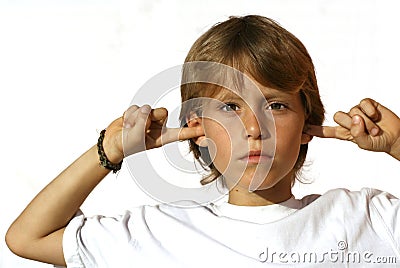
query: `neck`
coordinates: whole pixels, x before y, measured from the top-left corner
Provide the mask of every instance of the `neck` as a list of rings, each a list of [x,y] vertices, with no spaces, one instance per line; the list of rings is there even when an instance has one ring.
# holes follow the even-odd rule
[[[284,178],[274,186],[270,188],[262,190],[258,190],[251,192],[245,187],[237,185],[230,190],[229,195],[228,203],[241,206],[264,206],[283,202],[291,198],[292,196],[291,188],[292,180],[291,178]]]

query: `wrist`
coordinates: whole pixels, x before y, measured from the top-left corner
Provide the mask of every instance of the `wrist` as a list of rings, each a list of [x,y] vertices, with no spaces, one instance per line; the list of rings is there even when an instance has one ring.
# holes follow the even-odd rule
[[[115,144],[114,139],[109,139],[106,135],[106,130],[102,130],[99,137],[97,145],[99,159],[100,161],[100,165],[116,173],[121,167],[123,159],[123,154],[116,148]]]
[[[123,161],[124,156],[117,150],[114,149],[113,146],[108,145],[107,143],[103,142],[103,146],[105,154],[107,157],[107,158],[111,163],[116,164],[121,163],[119,162]]]

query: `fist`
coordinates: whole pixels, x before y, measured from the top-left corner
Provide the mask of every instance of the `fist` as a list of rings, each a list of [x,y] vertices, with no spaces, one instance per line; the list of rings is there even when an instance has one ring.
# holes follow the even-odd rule
[[[374,100],[367,98],[362,100],[359,104],[350,109],[347,113],[339,111],[334,116],[334,120],[340,126],[309,126],[306,132],[311,135],[324,138],[333,138],[350,141],[355,143],[362,149],[373,151],[383,151],[400,160],[400,118],[390,110]]]
[[[172,142],[180,140],[186,140],[204,135],[202,128],[198,127],[171,128],[167,128],[166,124],[168,116],[168,111],[164,108],[160,108],[152,109],[148,104],[141,107],[134,105],[126,110],[123,116],[113,121],[107,128],[103,144],[105,152],[109,160],[114,163],[118,163],[126,156],[150,149],[159,147]]]

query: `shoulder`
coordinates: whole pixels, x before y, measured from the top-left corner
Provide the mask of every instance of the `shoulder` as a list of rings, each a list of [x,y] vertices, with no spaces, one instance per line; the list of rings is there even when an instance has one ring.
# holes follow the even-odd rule
[[[377,200],[397,200],[398,198],[388,192],[377,189],[371,188],[363,188],[357,191],[353,191],[348,189],[343,188],[334,189],[329,191],[322,195],[323,198],[327,199],[338,200],[336,201],[342,200],[346,201],[355,200],[362,202],[374,202]]]
[[[331,190],[319,196],[315,195],[309,196],[304,199],[314,200],[297,213],[317,225],[322,223],[327,224],[335,221],[335,226],[350,227],[349,222],[351,222],[351,226],[358,226],[359,229],[362,226],[377,230],[381,230],[383,226],[389,226],[382,229],[390,229],[394,230],[396,226],[396,222],[400,219],[400,213],[398,213],[400,207],[400,203],[398,199],[389,193],[379,190],[371,188],[363,188],[358,191],[353,191],[346,189],[341,188]],[[399,233],[400,236],[400,228]]]
[[[305,206],[315,209],[322,209],[325,211],[331,210],[332,211],[340,211],[350,213],[354,213],[358,211],[364,213],[367,211],[377,212],[389,209],[397,208],[399,205],[399,199],[393,195],[387,192],[372,188],[363,188],[357,191],[353,191],[345,188],[339,188],[335,189],[332,189],[321,195],[312,195],[306,196],[301,199]]]

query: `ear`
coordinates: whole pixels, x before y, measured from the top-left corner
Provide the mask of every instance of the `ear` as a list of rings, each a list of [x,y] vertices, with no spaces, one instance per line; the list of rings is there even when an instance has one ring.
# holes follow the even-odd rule
[[[310,126],[306,123],[303,128],[303,130],[301,138],[301,144],[307,144],[312,140],[313,136],[309,134],[307,134],[307,131],[309,127]]]
[[[312,140],[313,136],[307,133],[307,131],[309,127],[309,126],[306,122],[305,125],[304,125],[302,134],[301,139],[301,144],[307,144]]]
[[[301,144],[306,144],[310,142],[312,139],[314,137],[308,134],[303,132],[301,136]]]
[[[189,117],[188,119],[187,117],[187,126],[190,127],[196,127],[200,126],[202,129],[203,125],[202,118],[195,114],[196,113],[191,113]],[[207,147],[207,140],[205,136],[205,135],[197,137],[193,138],[192,137],[192,141],[196,143],[198,146],[203,147]]]
[[[307,134],[308,126],[308,124],[306,124],[303,129],[303,133],[301,133],[301,144],[306,144],[310,142],[312,140],[313,136],[309,134]]]

